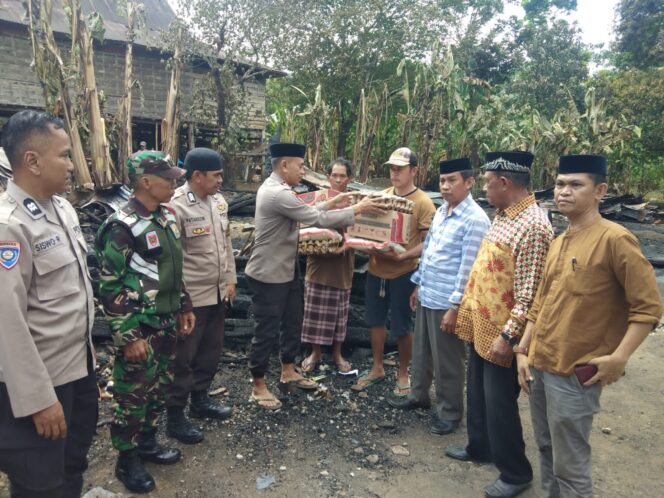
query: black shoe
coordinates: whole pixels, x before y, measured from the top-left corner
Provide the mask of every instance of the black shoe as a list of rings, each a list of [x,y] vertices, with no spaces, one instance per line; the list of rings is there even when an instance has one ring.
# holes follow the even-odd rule
[[[466,448],[447,448],[443,451],[445,455],[454,459],[462,461],[470,461],[478,463],[490,463],[491,459],[483,459],[474,457],[469,454]]]
[[[531,486],[531,482],[520,484],[510,484],[505,482],[498,478],[495,482],[485,488],[485,498],[514,498],[523,492]]]
[[[430,427],[430,432],[436,434],[441,435],[445,435],[450,434],[456,431],[459,425],[459,421],[453,421],[443,420],[436,418],[432,423]]]
[[[129,490],[136,493],[147,493],[151,491],[155,488],[155,482],[151,475],[146,471],[137,450],[120,451],[115,470],[115,475],[125,486]]]
[[[222,420],[228,419],[232,415],[233,409],[227,406],[223,406],[211,400],[205,390],[200,392],[192,392],[190,410],[191,415],[198,418],[212,418]]]
[[[176,463],[180,460],[181,454],[180,450],[161,446],[157,441],[155,431],[139,433],[138,444],[138,452],[141,459],[147,461],[162,465],[168,465]]]
[[[195,444],[201,442],[203,439],[203,432],[191,423],[184,414],[184,410],[183,407],[169,407],[167,410],[167,425],[166,434],[186,444]]]
[[[387,402],[391,407],[404,410],[411,410],[419,408],[428,409],[431,407],[430,403],[421,403],[414,401],[407,397],[394,397],[392,398],[388,398]]]

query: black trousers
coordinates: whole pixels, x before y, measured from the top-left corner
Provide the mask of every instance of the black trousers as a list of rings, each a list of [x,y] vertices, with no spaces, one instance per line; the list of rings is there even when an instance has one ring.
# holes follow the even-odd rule
[[[83,485],[83,474],[87,467],[87,454],[95,433],[98,414],[98,389],[90,360],[88,368],[89,374],[83,378],[55,388],[57,397],[62,405],[67,425],[67,437],[54,441],[40,437],[37,433],[31,417],[13,418],[5,383],[0,383],[0,433],[2,437],[0,444],[0,469],[9,476],[12,498],[80,498]]]
[[[520,390],[518,383],[515,360],[510,368],[502,367],[489,362],[480,357],[471,345],[468,363],[467,388],[467,407],[468,453],[475,458],[493,461],[500,472],[500,477],[505,483],[520,484],[531,482],[533,478],[532,467],[525,454],[525,445],[517,401]]]
[[[287,364],[294,362],[300,348],[303,313],[303,297],[301,281],[295,277],[291,282],[275,284],[260,282],[247,276],[249,289],[252,293],[252,301],[256,324],[254,336],[252,339],[249,357],[249,367],[253,378],[263,378],[267,372],[270,354],[279,340],[281,362]]]
[[[224,334],[225,303],[220,299],[218,304],[207,306],[197,307],[193,309],[196,319],[195,327],[191,334],[177,339],[174,380],[166,404],[170,407],[186,407],[188,397],[191,392],[207,391],[217,371],[222,351]]]

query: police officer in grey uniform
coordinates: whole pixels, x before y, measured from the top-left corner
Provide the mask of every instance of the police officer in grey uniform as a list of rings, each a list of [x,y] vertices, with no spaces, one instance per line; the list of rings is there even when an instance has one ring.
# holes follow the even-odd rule
[[[176,190],[170,204],[176,216],[182,238],[185,283],[193,303],[196,322],[193,332],[188,336],[178,338],[175,366],[175,376],[167,403],[168,422],[166,434],[188,444],[200,442],[204,434],[188,420],[184,414],[187,398],[191,395],[190,414],[198,418],[226,419],[232,415],[232,408],[215,403],[207,393],[218,367],[223,345],[225,308],[235,297],[237,280],[231,242],[227,203],[218,190],[221,186],[224,162],[221,155],[212,149],[202,147],[189,150],[184,161],[187,182]]]
[[[355,214],[363,212],[382,213],[379,199],[368,197],[351,207],[329,210],[348,204],[351,194],[341,194],[315,207],[307,205],[297,198],[291,188],[299,183],[304,176],[305,146],[298,144],[279,143],[270,146],[273,172],[258,190],[256,203],[255,230],[255,240],[253,250],[245,270],[252,296],[256,324],[249,357],[249,364],[253,386],[251,399],[261,407],[272,410],[279,409],[282,403],[269,391],[265,380],[270,354],[276,342],[280,339],[281,384],[294,386],[303,389],[316,389],[316,383],[302,377],[295,369],[295,358],[299,350],[303,315],[302,288],[297,268],[298,228],[299,222],[322,227],[344,227],[354,224]]]
[[[3,128],[3,146],[12,167],[13,175],[6,192],[0,195],[0,272],[4,292],[0,304],[3,323],[0,335],[0,470],[9,475],[12,498],[80,498],[88,450],[95,432],[98,410],[98,390],[95,380],[90,333],[94,317],[93,297],[86,261],[87,248],[75,211],[65,199],[54,194],[65,191],[73,166],[70,159],[70,142],[61,120],[48,114],[32,111],[22,111],[12,116]]]

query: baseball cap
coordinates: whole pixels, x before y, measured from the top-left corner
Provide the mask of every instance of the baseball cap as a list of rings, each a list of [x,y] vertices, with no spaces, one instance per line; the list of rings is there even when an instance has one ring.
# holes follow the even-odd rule
[[[406,147],[402,147],[395,150],[390,156],[388,160],[384,163],[385,165],[404,166],[409,166],[413,167],[417,166],[417,157],[413,151]]]
[[[150,151],[140,151],[133,154],[127,159],[126,164],[127,172],[130,177],[135,177],[146,174],[151,174],[159,176],[166,179],[176,179],[181,177],[185,172],[185,170],[172,165],[171,158],[162,152],[152,150]]]

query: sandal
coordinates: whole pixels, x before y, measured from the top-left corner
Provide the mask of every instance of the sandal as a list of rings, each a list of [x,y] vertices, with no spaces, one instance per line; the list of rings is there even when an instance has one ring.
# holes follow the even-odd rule
[[[399,398],[403,398],[407,397],[410,393],[411,387],[409,384],[404,386],[405,385],[402,385],[397,382],[393,391],[394,396]]]
[[[308,356],[307,358],[306,358],[302,361],[301,365],[301,369],[300,373],[312,373],[318,368],[319,362],[320,361],[310,361]]]
[[[363,391],[372,386],[384,380],[385,379],[385,375],[378,377],[369,377],[369,372],[364,372],[358,379],[356,383],[352,385],[350,389],[355,392],[359,392]]]
[[[250,399],[250,401],[267,410],[271,410],[272,411],[280,409],[282,406],[282,402],[271,393],[264,395],[256,395],[252,393]],[[276,403],[271,405],[265,404],[269,402]]]
[[[303,378],[294,379],[284,382],[279,381],[278,387],[281,392],[285,394],[292,392],[292,388],[298,388],[302,390],[317,390],[319,387],[317,383],[309,379],[301,377]]]
[[[351,371],[352,368],[352,364],[343,358],[340,362],[336,363],[337,368],[340,373],[345,374]]]

